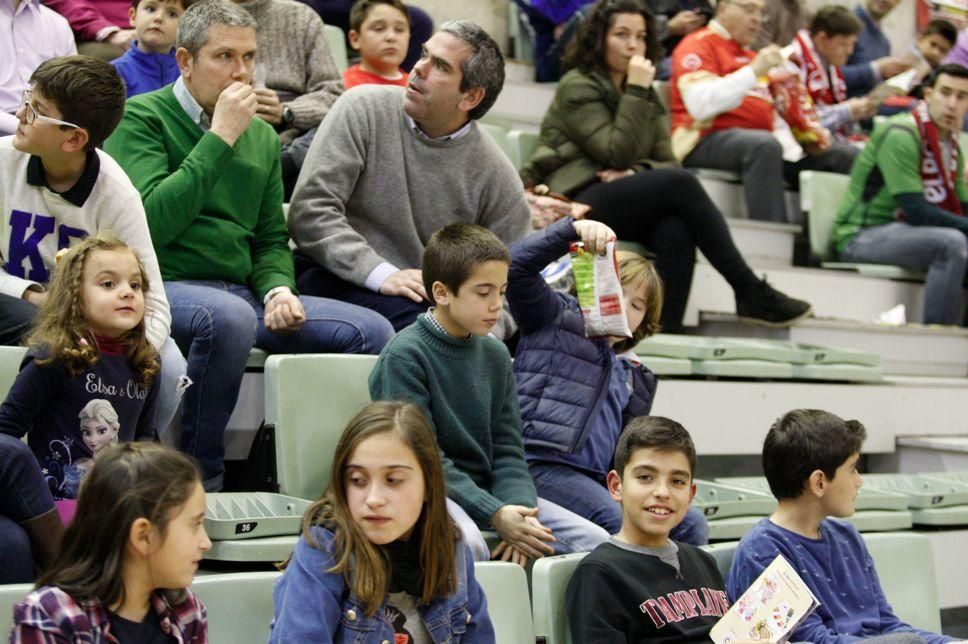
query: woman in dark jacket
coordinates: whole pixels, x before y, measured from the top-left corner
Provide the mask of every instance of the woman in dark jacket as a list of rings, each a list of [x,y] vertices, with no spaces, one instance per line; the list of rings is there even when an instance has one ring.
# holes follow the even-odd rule
[[[526,186],[544,183],[552,190],[593,206],[590,217],[608,224],[622,240],[639,242],[656,254],[656,266],[665,284],[663,328],[673,331],[680,329],[692,279],[697,246],[735,291],[737,315],[771,325],[788,326],[809,315],[812,309],[809,303],[787,297],[756,277],[735,246],[722,216],[692,173],[676,167],[663,108],[651,85],[656,71],[646,56],[659,54],[652,15],[642,0],[602,0],[593,8],[563,62],[571,69],[562,77],[553,102],[542,123],[539,147],[521,173]]]

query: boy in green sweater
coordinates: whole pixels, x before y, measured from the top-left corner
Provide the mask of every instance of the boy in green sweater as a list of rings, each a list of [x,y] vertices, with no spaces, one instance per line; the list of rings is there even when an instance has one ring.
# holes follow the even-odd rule
[[[448,508],[478,561],[497,558],[525,565],[527,561],[547,554],[590,551],[609,537],[603,529],[553,503],[538,498],[525,461],[516,387],[508,352],[502,343],[488,335],[501,315],[510,259],[507,248],[491,231],[473,224],[454,223],[433,234],[424,252],[422,273],[425,289],[435,305],[387,344],[368,380],[372,400],[410,400],[423,408],[433,426],[441,452],[448,489]],[[502,540],[490,554],[481,531],[494,529]]]
[[[192,5],[182,16],[176,39],[176,58],[182,76],[171,85],[129,100],[121,123],[105,145],[140,191],[172,314],[172,335],[187,357],[187,376],[195,383],[184,393],[182,419],[182,450],[198,459],[203,469],[206,490],[217,491],[222,485],[225,428],[235,405],[249,352],[254,345],[273,353],[377,353],[394,332],[387,321],[372,311],[334,300],[296,294],[293,262],[284,218],[278,137],[270,125],[256,117],[260,107],[251,83],[257,54],[256,23],[246,10],[226,0],[213,0]]]

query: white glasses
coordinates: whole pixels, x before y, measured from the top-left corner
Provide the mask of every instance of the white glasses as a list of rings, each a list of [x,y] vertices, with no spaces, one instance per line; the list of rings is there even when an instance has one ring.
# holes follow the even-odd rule
[[[36,110],[31,101],[32,97],[32,90],[26,89],[23,93],[24,120],[28,125],[32,124],[37,120],[57,125],[80,129],[80,126],[73,123],[39,114]]]

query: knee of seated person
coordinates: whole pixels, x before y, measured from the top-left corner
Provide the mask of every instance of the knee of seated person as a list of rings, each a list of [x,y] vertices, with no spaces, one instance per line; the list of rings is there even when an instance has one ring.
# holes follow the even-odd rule
[[[952,228],[938,228],[939,249],[945,258],[958,260],[963,264],[968,263],[968,237],[962,231]]]
[[[236,343],[240,346],[247,345],[250,349],[254,344],[256,339],[259,321],[255,309],[247,302],[241,298],[232,296],[214,299],[206,309],[209,314],[209,322],[201,331],[210,333],[212,338],[216,341]]]
[[[763,159],[775,159],[777,163],[782,163],[783,150],[782,146],[772,132],[764,130],[746,130],[745,135],[749,141],[745,160],[748,162]]]
[[[33,581],[34,575],[33,559],[29,537],[24,529],[14,521],[0,514],[0,584],[6,584],[29,583]]]
[[[462,536],[470,551],[474,561],[489,561],[491,557],[489,549],[483,533],[479,529],[471,530],[466,530],[462,529]]]
[[[21,440],[11,435],[0,433],[0,452],[2,455],[0,462],[4,464],[4,469],[3,473],[12,473],[23,467],[29,467],[36,468],[37,464],[33,453],[27,445]]]

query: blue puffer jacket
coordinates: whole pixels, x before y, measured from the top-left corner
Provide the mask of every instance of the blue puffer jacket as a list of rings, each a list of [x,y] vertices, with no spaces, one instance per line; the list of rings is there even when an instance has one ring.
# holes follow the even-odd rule
[[[618,359],[605,338],[589,338],[585,337],[583,317],[575,297],[555,292],[546,283],[539,273],[547,264],[567,253],[570,243],[579,239],[575,232],[572,219],[565,218],[540,231],[515,242],[510,248],[512,257],[507,294],[512,313],[520,328],[521,336],[514,362],[527,457],[531,461],[543,460],[542,455],[560,461],[556,454],[573,454],[579,457],[567,459],[571,464],[591,471],[598,470],[581,463],[581,454],[589,440],[609,441],[604,450],[611,454],[615,446],[613,436],[589,436],[591,421],[602,409],[614,360]],[[657,385],[655,376],[647,367],[622,359],[629,379],[630,399],[623,413],[623,425],[634,417],[649,414]]]

